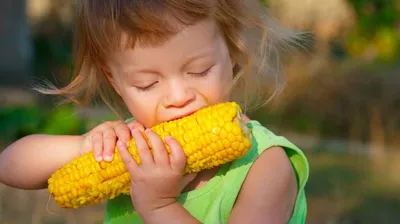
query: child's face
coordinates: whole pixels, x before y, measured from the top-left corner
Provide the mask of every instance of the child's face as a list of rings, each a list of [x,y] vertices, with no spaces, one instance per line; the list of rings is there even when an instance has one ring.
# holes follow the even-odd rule
[[[210,21],[204,21],[182,31],[162,45],[148,47],[135,46],[134,50],[119,52],[112,56],[117,63],[109,66],[112,75],[111,82],[118,93],[135,119],[146,127],[151,127],[161,122],[171,120],[186,115],[206,106],[229,100],[229,89],[232,83],[233,75],[233,65],[229,53],[228,48],[215,23]]]

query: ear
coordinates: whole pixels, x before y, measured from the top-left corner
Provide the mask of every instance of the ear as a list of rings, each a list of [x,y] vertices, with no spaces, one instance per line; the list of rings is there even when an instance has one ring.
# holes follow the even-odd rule
[[[115,91],[116,91],[119,96],[120,94],[120,90],[118,84],[117,84],[115,79],[112,74],[112,73],[109,68],[105,66],[101,66],[101,70],[106,78],[107,80],[110,84],[114,90]]]
[[[240,65],[235,63],[234,65],[233,63],[233,69],[232,67],[233,75],[235,78],[236,76],[239,72],[241,70],[241,66]]]
[[[231,67],[232,65],[232,71],[235,67],[237,62],[235,58],[231,56],[230,55]]]
[[[236,59],[235,58],[231,56],[231,63],[233,75],[234,78],[238,72],[239,70],[240,72],[241,67],[238,63]]]

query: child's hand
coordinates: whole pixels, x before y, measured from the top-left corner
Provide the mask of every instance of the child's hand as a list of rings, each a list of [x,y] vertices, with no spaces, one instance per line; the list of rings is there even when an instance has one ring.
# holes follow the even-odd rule
[[[167,206],[176,202],[176,199],[187,184],[195,178],[196,174],[184,175],[184,170],[186,163],[186,157],[181,146],[176,140],[171,137],[167,137],[165,141],[170,148],[171,152],[170,158],[160,137],[156,133],[149,129],[144,132],[146,135],[153,149],[153,154],[150,152],[149,147],[141,131],[136,129],[132,132],[136,143],[139,156],[141,161],[140,165],[134,160],[127,150],[126,146],[122,141],[118,141],[117,145],[121,156],[131,176],[131,198],[136,210],[142,215],[151,215],[154,211]]]
[[[144,129],[140,123],[134,121],[127,124],[121,121],[109,121],[101,124],[97,126],[84,135],[83,145],[80,151],[80,155],[90,151],[94,151],[95,159],[99,162],[103,160],[111,162],[114,154],[114,150],[117,140],[119,140],[125,143],[129,142],[131,135],[131,131],[135,128]]]

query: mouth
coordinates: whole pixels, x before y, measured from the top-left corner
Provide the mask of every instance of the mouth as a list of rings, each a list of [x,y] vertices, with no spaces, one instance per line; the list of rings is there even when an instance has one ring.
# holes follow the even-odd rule
[[[197,110],[195,110],[190,112],[174,117],[170,119],[169,120],[169,121],[173,121],[181,119],[181,118],[189,116],[195,113]]]

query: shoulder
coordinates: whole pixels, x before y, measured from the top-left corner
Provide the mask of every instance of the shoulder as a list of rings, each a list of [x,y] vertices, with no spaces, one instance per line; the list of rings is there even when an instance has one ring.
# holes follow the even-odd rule
[[[284,155],[284,161],[290,163],[292,170],[295,174],[297,179],[298,184],[298,188],[304,188],[305,184],[308,180],[309,174],[309,166],[308,161],[303,151],[297,146],[284,137],[276,135],[271,131],[262,125],[257,121],[252,120],[247,124],[252,131],[253,138],[252,142],[255,146],[257,153],[256,158],[254,158],[255,162],[259,163],[258,160],[263,160],[264,157],[271,157],[276,156],[273,154],[279,152],[270,152],[273,151],[279,151],[280,155]]]
[[[289,221],[294,212],[297,197],[303,189],[308,177],[308,163],[302,151],[283,137],[277,136],[257,122],[253,121],[249,123],[253,133],[253,143],[258,144],[257,148],[258,152],[250,169],[243,183],[232,211],[230,219],[233,223],[237,222],[253,222],[257,223],[261,220],[269,220],[269,223],[285,223]]]
[[[232,212],[230,219],[236,221],[251,223],[256,223],[262,220],[268,220],[268,223],[285,223],[289,220],[295,201],[297,193],[297,187],[296,178],[289,160],[283,148],[278,146],[273,146],[261,154],[253,164],[249,171],[247,176],[242,186]]]

